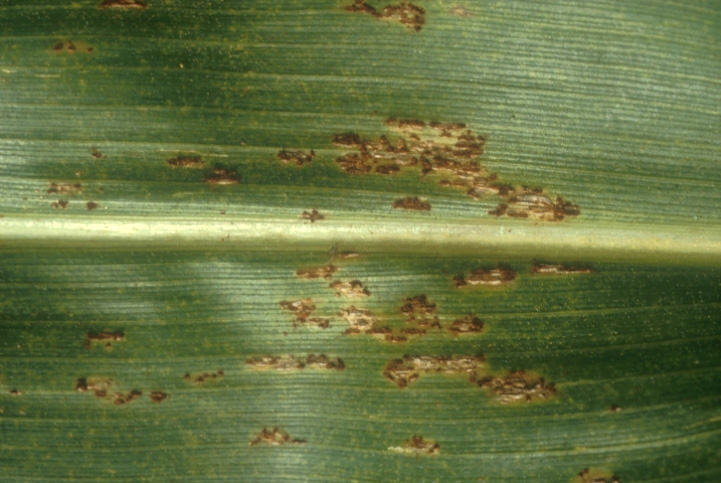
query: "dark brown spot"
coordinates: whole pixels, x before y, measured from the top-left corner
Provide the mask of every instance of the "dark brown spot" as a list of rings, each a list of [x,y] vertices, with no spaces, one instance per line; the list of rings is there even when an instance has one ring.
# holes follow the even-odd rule
[[[94,159],[98,160],[103,159],[106,157],[102,152],[97,149],[93,147],[91,150],[91,155]]]
[[[612,413],[617,413],[622,411],[622,407],[618,405],[612,405],[611,407],[610,405],[609,411]]]
[[[87,381],[85,377],[81,378],[78,378],[76,382],[75,390],[79,392],[86,392],[88,389]]]
[[[251,447],[259,444],[280,446],[278,445],[301,445],[306,444],[306,440],[292,439],[290,435],[285,431],[277,427],[271,428],[273,429],[264,428],[249,443]]]
[[[384,377],[392,383],[401,388],[405,388],[420,377],[421,373],[440,373],[448,375],[460,374],[463,375],[475,376],[478,371],[485,368],[485,357],[481,355],[477,356],[414,356],[406,355],[401,359],[394,359],[388,362],[384,371]]]
[[[97,203],[90,201],[86,203],[86,206],[87,210],[91,211],[97,209],[99,205]]]
[[[66,200],[59,200],[56,202],[51,203],[51,206],[56,209],[60,208],[61,209],[65,209],[69,204],[70,203]]]
[[[296,318],[301,320],[309,317],[311,313],[316,309],[315,305],[311,299],[302,299],[295,301],[281,301],[280,305],[282,309],[292,312],[296,317]]]
[[[420,31],[425,23],[425,10],[411,3],[405,1],[395,5],[387,5],[379,11],[374,7],[362,0],[354,0],[353,3],[345,7],[345,10],[353,12],[364,13],[376,18],[398,22],[416,31]]]
[[[419,211],[431,211],[431,206],[429,202],[420,200],[418,197],[405,197],[407,198],[400,199],[393,202],[392,207],[396,209],[412,210]]]
[[[24,394],[23,392],[15,388],[14,388],[10,390],[9,393],[12,396],[20,396]]]
[[[329,287],[334,290],[337,296],[341,296],[349,298],[363,298],[371,295],[369,290],[365,287],[361,281],[355,280],[348,282],[338,280],[331,283]]]
[[[301,214],[301,218],[307,220],[308,220],[312,223],[319,220],[322,220],[326,217],[315,209],[314,208],[311,212],[305,211]]]
[[[546,383],[544,378],[540,377],[521,371],[513,371],[502,377],[488,376],[477,380],[476,383],[482,388],[489,388],[494,399],[501,404],[506,404],[522,402],[530,402],[536,400],[546,400],[556,395],[555,385],[552,383]]]
[[[315,157],[315,154],[313,150],[307,153],[303,151],[299,150],[293,151],[283,149],[277,153],[277,157],[284,163],[293,163],[299,166],[311,163]]]
[[[440,445],[432,440],[427,440],[421,436],[417,435],[413,435],[410,439],[405,441],[402,446],[394,447],[389,447],[390,450],[404,453],[417,454],[423,454],[432,456],[438,454],[440,451]]]
[[[181,168],[200,169],[205,167],[205,163],[200,157],[192,156],[178,156],[178,157],[167,159],[167,164],[175,168]],[[223,170],[223,175],[227,171]]]
[[[164,401],[168,396],[168,394],[160,391],[152,391],[149,396],[152,402],[155,403],[160,403]]]
[[[132,9],[143,10],[147,8],[148,6],[147,2],[140,0],[105,0],[101,2],[100,7],[102,9],[107,9],[111,8],[118,9]]]

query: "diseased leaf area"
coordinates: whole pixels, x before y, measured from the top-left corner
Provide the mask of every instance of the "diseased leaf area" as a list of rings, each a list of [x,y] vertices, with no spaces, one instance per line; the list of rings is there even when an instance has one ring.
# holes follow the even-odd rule
[[[453,277],[479,267],[496,267],[500,261],[480,258],[397,256],[361,253],[357,258],[334,257],[332,277],[361,281],[371,295],[358,299],[337,296],[325,277],[298,277],[298,269],[328,266],[329,253],[214,253],[122,251],[6,253],[1,260],[0,412],[1,468],[5,479],[78,477],[132,479],[217,479],[270,480],[297,479],[346,481],[357,478],[379,481],[537,479],[541,481],[573,481],[584,468],[606,469],[622,481],[709,480],[718,474],[721,414],[720,334],[721,270],[594,263],[590,274],[538,274],[531,260],[502,260],[517,276],[508,284],[455,287]],[[353,334],[352,310],[397,335],[427,319],[425,333],[396,342],[364,332]],[[312,301],[312,313],[330,321],[327,329],[295,321],[299,311],[281,304],[288,300]],[[456,335],[448,330],[471,313],[483,321],[483,331]],[[388,379],[389,369],[396,377],[413,377],[404,386]],[[420,465],[413,456],[433,456]]]
[[[622,1],[278,0],[0,0],[0,481],[530,481],[608,483],[721,480],[721,143],[721,27],[719,2]]]

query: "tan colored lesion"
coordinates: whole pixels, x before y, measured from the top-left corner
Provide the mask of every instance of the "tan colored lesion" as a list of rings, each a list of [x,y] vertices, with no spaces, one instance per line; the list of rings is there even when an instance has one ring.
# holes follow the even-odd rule
[[[493,399],[502,404],[507,404],[548,400],[556,396],[556,389],[554,383],[547,383],[544,378],[533,373],[518,370],[510,372],[502,376],[486,376],[475,380],[479,387],[489,389]]]
[[[487,213],[499,217],[525,218],[540,221],[560,221],[566,218],[580,215],[580,207],[559,196],[552,196],[544,193],[542,188],[519,187],[500,181],[498,175],[490,172],[478,161],[484,152],[486,140],[483,135],[475,133],[463,123],[444,122],[389,118],[385,123],[390,132],[375,139],[364,139],[355,133],[344,133],[333,136],[332,141],[336,147],[352,150],[336,158],[336,163],[347,173],[357,175],[374,173],[381,175],[395,174],[407,169],[419,170],[423,176],[432,176],[441,186],[462,190],[475,201],[494,196],[503,200]],[[428,210],[429,206],[419,199],[417,203],[413,203],[413,198],[394,201],[393,208]],[[360,2],[357,8],[366,5]]]
[[[143,10],[148,8],[148,2],[141,0],[105,0],[101,2],[100,7],[102,9],[128,9]]]
[[[332,275],[338,271],[338,267],[332,264],[328,264],[323,266],[304,269],[300,269],[296,271],[296,275],[300,278],[309,279],[316,279],[320,278],[329,279]]]
[[[299,371],[307,369],[324,370],[341,371],[345,369],[345,363],[340,357],[329,357],[323,354],[310,354],[304,357],[289,355],[268,355],[256,356],[246,359],[245,364],[253,369],[266,371],[270,370],[283,372],[290,371]]]
[[[400,209],[414,211],[431,211],[431,205],[428,201],[422,200],[417,197],[405,197],[407,198],[398,199],[391,204],[394,209]]]
[[[82,377],[76,380],[75,391],[86,393],[92,393],[96,398],[110,402],[115,405],[121,405],[129,403],[138,399],[142,396],[142,391],[136,389],[126,392],[115,390],[116,384],[112,379],[100,377]]]
[[[417,380],[423,373],[439,373],[449,375],[466,375],[471,376],[486,367],[484,355],[470,356],[432,356],[406,355],[402,358],[389,361],[384,371],[384,376],[387,380],[401,388],[405,388]]]
[[[382,20],[394,21],[406,26],[415,31],[420,31],[426,23],[425,16],[426,12],[423,8],[406,1],[403,1],[398,4],[389,4],[379,10],[363,0],[354,0],[351,4],[345,7],[347,11],[367,14],[374,18]]]
[[[436,311],[436,304],[430,301],[425,294],[418,295],[406,298],[404,304],[400,307],[400,312],[405,315],[407,324],[414,324],[420,327],[427,328],[440,328],[440,322],[438,316],[435,315]]]
[[[166,163],[171,166],[175,168],[201,169],[205,167],[205,163],[201,157],[197,156],[183,156],[181,155],[167,160]]]
[[[295,317],[293,321],[293,326],[314,326],[325,329],[330,327],[330,319],[322,317],[309,317],[316,309],[315,303],[310,299],[301,299],[294,301],[282,301],[279,303],[282,309],[292,313]]]
[[[338,297],[353,298],[362,298],[369,297],[371,294],[367,287],[360,280],[345,281],[337,280],[328,285],[335,293]]]
[[[81,183],[63,182],[51,182],[49,187],[47,190],[47,194],[67,194],[72,195],[81,194],[83,190]]]
[[[294,164],[298,166],[302,166],[310,163],[315,159],[315,154],[313,150],[306,152],[302,150],[289,150],[283,149],[277,152],[277,158],[285,164]]]
[[[105,330],[103,331],[87,333],[84,340],[84,347],[89,348],[99,344],[105,346],[106,348],[110,348],[114,342],[121,342],[125,341],[125,333],[120,330],[117,331]]]
[[[471,314],[470,314],[462,318],[457,319],[448,327],[448,331],[455,336],[470,334],[475,334],[483,332],[484,328],[484,322],[479,318]]]
[[[410,454],[425,455],[433,456],[438,454],[440,451],[440,445],[434,441],[419,435],[414,435],[400,446],[390,447],[388,449],[395,452]]]
[[[196,385],[201,385],[208,381],[215,381],[224,378],[225,376],[224,370],[220,369],[214,372],[196,372],[192,373],[188,372],[182,377],[186,381]]]
[[[484,268],[471,269],[467,274],[455,276],[453,280],[455,287],[460,288],[470,285],[486,285],[495,286],[508,284],[514,281],[516,277],[516,272],[508,268],[499,265],[495,268],[490,269]]]
[[[325,219],[325,215],[315,209],[313,209],[310,211],[304,210],[301,215],[301,219],[308,220],[312,223],[316,223],[314,222]]]
[[[599,468],[585,468],[580,471],[572,481],[574,483],[622,483],[618,476],[607,470]]]
[[[593,273],[593,269],[589,267],[579,266],[573,266],[558,264],[539,263],[534,261],[531,267],[530,274],[545,275],[574,275],[589,274]]]
[[[234,185],[239,183],[239,178],[236,172],[233,170],[225,168],[215,167],[211,172],[211,174],[207,175],[205,179],[206,183],[213,185]]]
[[[53,52],[57,54],[65,54],[86,53],[92,53],[95,48],[86,43],[81,41],[62,40],[57,42],[53,46]]]
[[[292,438],[286,431],[278,427],[271,428],[263,428],[249,443],[250,446],[263,445],[282,446],[280,445],[302,445],[307,444],[305,440]]]

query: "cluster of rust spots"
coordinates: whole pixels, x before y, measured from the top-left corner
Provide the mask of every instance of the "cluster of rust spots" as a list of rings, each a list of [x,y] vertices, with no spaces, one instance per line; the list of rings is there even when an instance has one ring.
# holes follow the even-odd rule
[[[407,198],[398,199],[391,204],[394,209],[400,209],[416,211],[430,211],[431,207],[430,202],[421,200],[417,197],[405,197]]]
[[[14,397],[20,396],[24,394],[24,392],[19,390],[15,388],[14,388],[9,391],[9,394]]]
[[[92,211],[98,208],[99,206],[98,204],[92,201],[90,201],[86,203],[86,207],[88,211]]]
[[[431,175],[437,178],[440,185],[451,188],[464,190],[469,197],[480,200],[489,196],[497,196],[504,200],[488,213],[498,217],[527,218],[542,221],[559,221],[569,216],[577,216],[581,213],[578,206],[560,197],[552,197],[543,193],[543,188],[516,187],[500,182],[497,174],[490,172],[477,161],[483,155],[485,144],[484,136],[476,134],[463,123],[427,122],[423,120],[390,118],[385,123],[393,132],[388,135],[382,135],[376,140],[367,140],[354,133],[346,133],[335,135],[332,140],[335,146],[355,150],[337,158],[336,163],[349,174],[363,174],[374,173],[384,175],[395,174],[406,168],[419,169],[423,175]],[[420,205],[416,205],[411,201],[398,200],[393,204],[393,208],[418,209],[413,206],[426,206],[419,200]]]
[[[480,319],[471,314],[455,320],[448,329],[450,333],[456,336],[468,334],[472,334],[481,333],[484,329],[484,322]]]
[[[63,41],[59,41],[53,45],[53,51],[58,54],[63,53],[73,54],[79,52],[92,53],[94,50],[94,48],[85,44],[81,42]]]
[[[560,221],[569,216],[576,216],[580,215],[580,211],[579,206],[565,200],[561,197],[556,197],[555,202],[550,196],[543,194],[542,188],[530,189],[524,186],[520,191],[511,190],[506,195],[506,202],[500,204],[488,213],[497,217],[504,216],[516,218],[529,218],[546,221]]]
[[[207,175],[205,178],[206,183],[214,185],[233,185],[238,184],[239,180],[237,173],[233,170],[219,167],[212,168],[211,174]]]
[[[424,294],[406,298],[400,310],[406,317],[406,322],[410,324],[415,324],[421,327],[428,328],[440,328],[440,324],[438,316],[436,314],[436,304],[430,301],[426,295]]]
[[[158,404],[163,402],[164,400],[168,398],[168,394],[164,392],[160,391],[152,391],[149,395],[151,402],[154,403]]]
[[[479,268],[472,270],[467,274],[455,276],[453,280],[455,287],[460,288],[469,285],[491,285],[491,286],[508,284],[514,281],[516,277],[516,272],[508,268],[499,265],[498,267],[491,269]]]
[[[529,402],[549,399],[557,395],[554,383],[547,383],[544,378],[522,371],[513,371],[503,376],[487,376],[480,378],[472,378],[472,382],[476,382],[479,387],[490,389],[492,396],[501,404],[508,404],[522,402]]]
[[[281,445],[301,445],[306,444],[306,440],[297,439],[293,439],[287,432],[280,428],[275,427],[271,429],[267,428],[263,428],[249,443],[251,447],[259,444],[280,446]]]
[[[611,474],[608,471],[591,468],[585,468],[578,473],[576,481],[579,483],[620,483],[620,479],[618,476]]]
[[[326,318],[310,317],[311,314],[315,311],[316,307],[314,303],[311,299],[301,299],[294,301],[282,301],[279,303],[281,308],[294,314],[293,326],[315,326],[324,329],[330,327],[330,320]]]
[[[310,211],[305,211],[301,214],[301,218],[305,220],[309,220],[312,223],[319,220],[323,220],[325,217],[324,215],[315,209],[314,209]]]
[[[567,275],[590,274],[594,271],[589,267],[580,267],[557,264],[549,264],[533,262],[531,269],[531,274],[546,275]]]
[[[331,264],[328,264],[323,266],[305,269],[300,269],[296,271],[296,275],[300,278],[307,279],[316,279],[320,278],[329,279],[338,269],[337,267]]]
[[[182,378],[186,381],[196,385],[201,385],[208,381],[214,381],[223,378],[225,375],[223,370],[219,370],[215,372],[212,372],[186,373]]]
[[[345,7],[345,10],[352,12],[364,13],[378,19],[393,21],[398,22],[415,31],[420,31],[423,27],[425,23],[425,11],[424,9],[409,2],[404,1],[398,4],[390,4],[379,10],[374,7],[363,0],[354,0],[353,3]]]
[[[622,407],[619,405],[613,405],[609,407],[609,412],[614,413],[618,413],[622,411]]]
[[[328,285],[335,293],[338,297],[353,298],[364,298],[370,296],[371,294],[367,287],[359,280],[345,281],[337,280]]]
[[[288,164],[292,163],[298,166],[302,166],[310,163],[314,160],[315,154],[313,150],[307,152],[300,150],[289,150],[283,149],[277,152],[277,158],[283,162],[283,163]]]
[[[51,202],[51,207],[55,208],[56,209],[64,209],[69,205],[69,201],[60,199],[56,202]]]
[[[201,169],[205,167],[205,163],[200,157],[196,156],[176,156],[178,157],[171,158],[166,161],[167,164],[175,168]]]
[[[390,447],[389,450],[403,453],[421,455],[428,455],[432,456],[437,455],[440,451],[440,445],[432,440],[426,439],[422,436],[418,435],[414,435],[400,446]]]
[[[123,331],[113,331],[105,330],[107,331],[91,332],[86,334],[84,341],[84,347],[89,348],[96,344],[103,344],[106,348],[110,348],[113,342],[125,341],[125,335]]]
[[[102,9],[131,9],[142,10],[146,9],[148,5],[146,1],[138,0],[103,0],[99,6]]]
[[[48,194],[66,194],[73,195],[82,193],[82,186],[80,183],[58,182],[52,182],[49,187],[47,191]]]
[[[342,359],[329,357],[323,354],[318,355],[310,354],[306,357],[290,356],[277,356],[273,355],[257,356],[249,358],[245,361],[246,365],[258,370],[293,371],[308,369],[335,370],[338,371],[345,369],[345,365]]]
[[[112,379],[94,378],[83,378],[77,379],[75,389],[79,392],[90,392],[94,394],[96,398],[111,402],[115,405],[121,405],[129,403],[141,397],[142,393],[139,389],[134,389],[128,392],[121,392],[112,390],[114,383]]]
[[[419,378],[422,373],[440,373],[448,375],[465,374],[472,378],[476,378],[477,371],[485,368],[485,359],[484,355],[472,356],[416,356],[406,355],[401,359],[394,359],[388,362],[383,374],[387,380],[401,388],[405,388]]]

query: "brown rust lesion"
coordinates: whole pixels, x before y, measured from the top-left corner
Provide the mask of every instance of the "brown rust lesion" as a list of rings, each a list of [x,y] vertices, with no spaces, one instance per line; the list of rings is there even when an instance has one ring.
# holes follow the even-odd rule
[[[123,9],[144,10],[148,7],[148,3],[143,0],[103,0],[98,7],[101,9]]]
[[[479,268],[471,270],[467,274],[454,277],[453,282],[456,288],[461,288],[470,285],[483,285],[496,286],[510,284],[516,279],[516,272],[509,268],[500,265],[495,268],[490,269],[484,268]]]
[[[395,174],[407,169],[419,170],[423,176],[430,176],[442,186],[463,191],[474,200],[482,200],[490,196],[502,199],[488,214],[498,217],[525,218],[537,221],[557,222],[580,214],[580,208],[575,204],[559,196],[552,196],[544,193],[542,188],[531,188],[527,186],[515,186],[501,181],[496,173],[489,172],[479,161],[484,152],[486,140],[484,135],[475,133],[463,123],[433,121],[428,123],[422,120],[388,118],[386,122],[389,132],[375,139],[364,139],[356,133],[343,133],[332,136],[334,146],[350,151],[336,158],[336,163],[347,173],[357,175],[374,173],[380,175]],[[400,199],[396,208],[414,209],[406,208]],[[363,9],[365,4],[361,2],[354,8]]]
[[[338,267],[332,264],[328,264],[323,266],[304,269],[300,269],[296,271],[296,276],[300,278],[307,279],[317,279],[319,278],[330,279],[334,273],[338,272]]]
[[[431,211],[431,204],[427,201],[422,200],[417,197],[405,197],[407,198],[398,199],[391,204],[394,209],[399,209],[415,211]]]
[[[252,447],[258,445],[270,445],[274,446],[289,445],[302,445],[306,444],[306,441],[301,439],[294,439],[284,430],[278,427],[275,427],[271,429],[267,428],[263,428],[248,444]]]
[[[92,53],[95,48],[89,45],[84,42],[78,41],[64,40],[56,42],[53,46],[52,51],[57,54],[64,54],[87,53]]]
[[[308,220],[312,223],[314,223],[317,221],[325,219],[325,215],[321,213],[318,210],[314,209],[310,210],[312,211],[303,211],[301,215],[301,219]]]
[[[51,182],[49,187],[46,192],[49,194],[61,194],[74,195],[81,194],[83,190],[81,183],[63,182]]]
[[[409,454],[423,455],[436,456],[440,451],[440,444],[432,440],[424,438],[423,436],[418,435],[414,435],[400,446],[391,447],[387,448],[392,451]]]
[[[75,390],[79,392],[84,392],[92,393],[98,399],[104,400],[115,405],[123,405],[139,399],[142,395],[142,391],[136,389],[126,392],[119,391],[115,389],[115,384],[113,380],[109,378],[95,377],[81,377],[76,380]]]
[[[580,471],[573,480],[574,483],[622,483],[619,477],[608,470],[597,468],[589,468],[587,467]]]
[[[556,389],[554,383],[547,383],[544,378],[532,373],[518,370],[519,371],[513,371],[501,376],[494,376],[490,375],[475,380],[479,387],[489,389],[493,399],[502,404],[507,404],[528,402],[546,400],[553,398],[556,394]]]
[[[160,391],[152,391],[149,395],[151,402],[157,404],[161,403],[166,400],[169,396],[167,393]]]
[[[403,1],[397,4],[390,4],[380,9],[378,9],[363,0],[355,0],[344,8],[347,11],[367,14],[374,18],[383,20],[394,21],[406,26],[415,31],[421,31],[425,23],[425,10],[421,7],[409,2]]]
[[[348,298],[364,298],[369,297],[371,293],[366,286],[360,280],[345,281],[337,280],[328,285],[335,292],[336,296]]]
[[[484,328],[484,322],[476,316],[470,314],[462,318],[457,319],[448,327],[448,331],[455,336],[470,334],[477,334],[483,332]]]
[[[167,159],[166,163],[174,168],[201,169],[205,167],[205,163],[201,157],[197,156],[186,156],[180,155],[173,158]]]
[[[197,385],[202,385],[209,381],[216,381],[225,377],[225,372],[221,369],[214,372],[195,372],[193,373],[189,372],[184,375],[183,379],[188,382]]]
[[[295,317],[293,321],[293,326],[314,326],[325,329],[330,327],[330,319],[321,317],[309,317],[316,309],[315,303],[310,299],[301,299],[294,301],[282,301],[279,303],[282,309],[292,313]]]
[[[399,359],[394,359],[388,362],[383,374],[386,379],[400,388],[405,388],[417,380],[423,373],[439,373],[447,375],[466,375],[473,379],[478,371],[486,367],[484,355],[471,356],[432,356],[406,355]]]
[[[281,149],[277,154],[278,159],[285,164],[294,164],[298,166],[302,166],[310,163],[315,159],[315,154],[312,149],[308,152],[301,150],[291,150]]]
[[[205,182],[212,185],[234,185],[239,183],[239,178],[235,170],[227,169],[228,168],[215,167],[210,174],[205,177]]]
[[[56,209],[65,209],[68,205],[69,207],[69,201],[60,199],[56,202],[51,202],[51,207],[55,208]]]
[[[98,208],[99,206],[99,204],[95,202],[91,201],[88,201],[86,204],[86,208],[88,211],[92,211]]]
[[[406,298],[399,311],[406,316],[406,324],[413,324],[423,328],[440,328],[440,322],[436,312],[437,308],[435,303],[431,302],[425,294],[418,295]]]
[[[89,348],[97,344],[101,344],[108,348],[115,342],[120,342],[125,341],[125,333],[121,330],[116,331],[104,330],[105,331],[91,332],[87,333],[84,340],[84,347]]]
[[[593,269],[589,267],[579,266],[572,266],[560,264],[554,264],[542,263],[534,261],[531,267],[530,273],[536,275],[570,275],[589,274],[593,273]]]
[[[310,354],[304,357],[288,355],[281,356],[275,355],[267,355],[251,357],[245,360],[246,365],[256,370],[268,370],[284,372],[287,371],[298,371],[308,369],[339,371],[345,370],[345,363],[340,357],[329,357],[323,354]]]

